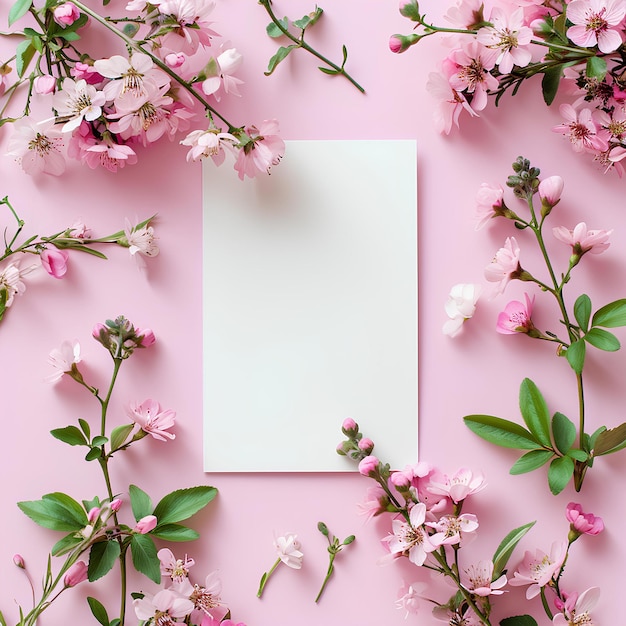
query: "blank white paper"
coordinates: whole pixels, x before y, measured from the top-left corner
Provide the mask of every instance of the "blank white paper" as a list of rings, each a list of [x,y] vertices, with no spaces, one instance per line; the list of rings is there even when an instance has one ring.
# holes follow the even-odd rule
[[[268,175],[242,181],[226,165],[218,170],[209,161],[203,167],[203,330],[204,470],[212,472],[275,472],[350,471],[355,465],[334,451],[342,439],[341,424],[346,417],[353,418],[376,444],[374,453],[397,468],[417,461],[417,211],[416,142],[407,140],[287,141],[285,157]]]

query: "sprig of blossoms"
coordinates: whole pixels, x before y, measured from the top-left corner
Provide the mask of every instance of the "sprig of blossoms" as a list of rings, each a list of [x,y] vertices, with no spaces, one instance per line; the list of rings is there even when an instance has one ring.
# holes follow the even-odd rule
[[[395,606],[406,611],[406,616],[419,613],[425,603],[432,605],[433,616],[453,626],[460,624],[490,625],[492,602],[504,593],[506,586],[528,586],[526,596],[529,600],[540,595],[547,615],[556,624],[591,623],[589,612],[597,602],[599,591],[595,587],[579,596],[562,591],[561,580],[571,545],[583,534],[596,535],[604,529],[601,518],[584,512],[579,504],[571,503],[567,506],[566,517],[570,524],[568,540],[554,543],[549,556],[540,550],[535,552],[527,551],[511,577],[507,572],[507,564],[517,545],[535,523],[531,522],[511,531],[500,543],[492,558],[466,562],[462,558],[462,549],[467,539],[475,536],[479,528],[477,515],[463,512],[464,504],[486,487],[484,476],[463,467],[450,477],[427,463],[421,462],[396,471],[372,454],[374,445],[364,452],[359,443],[365,439],[355,421],[347,418],[341,428],[346,438],[337,447],[337,452],[358,464],[359,473],[376,481],[376,501],[368,499],[367,509],[377,516],[385,516],[391,519],[391,531],[381,540],[389,552],[380,562],[393,561],[406,558],[417,567],[425,568],[449,581],[457,592],[446,602],[436,601],[425,595],[428,585],[418,582],[402,586]],[[512,623],[537,624],[533,617],[526,615],[510,618]],[[549,608],[548,593],[552,593],[556,614]],[[588,621],[571,621],[576,614],[582,616],[584,611]]]
[[[128,221],[125,230],[102,237],[94,237],[91,229],[81,222],[77,222],[50,236],[31,235],[27,239],[20,241],[25,224],[9,201],[8,196],[0,200],[0,207],[6,206],[16,222],[16,229],[9,240],[6,229],[4,251],[0,256],[0,322],[7,311],[14,303],[15,297],[25,294],[27,282],[25,278],[41,266],[49,276],[61,280],[68,271],[72,251],[87,253],[102,259],[108,258],[98,249],[103,245],[112,244],[129,249],[130,255],[137,259],[143,256],[153,257],[158,255],[159,249],[155,242],[154,228],[150,225],[154,216],[132,227]],[[26,258],[38,258],[39,263],[25,263]]]
[[[414,24],[415,31],[408,35],[394,34],[389,41],[391,52],[402,53],[426,37],[439,33],[445,34],[450,49],[437,70],[430,73],[426,88],[436,100],[435,121],[440,132],[449,134],[464,112],[476,117],[487,108],[489,99],[498,104],[505,93],[516,94],[520,86],[539,73],[543,78],[540,84],[544,101],[551,106],[559,92],[569,99],[558,107],[564,121],[550,130],[564,136],[576,152],[590,155],[605,171],[612,170],[623,176],[622,160],[626,157],[626,93],[623,77],[623,66],[626,47],[626,0],[574,0],[570,2],[514,0],[494,4],[471,0],[459,0],[444,13],[445,25],[430,24],[420,6],[430,4],[416,0],[400,0],[400,13]]]
[[[594,312],[590,297],[583,293],[577,297],[571,309],[566,305],[565,291],[571,286],[573,270],[589,255],[599,255],[609,249],[612,230],[590,229],[584,221],[574,226],[553,226],[551,233],[556,241],[569,247],[571,251],[567,266],[559,271],[552,261],[545,228],[548,218],[559,213],[553,211],[561,201],[565,181],[558,175],[540,179],[540,168],[533,167],[527,159],[519,157],[513,165],[513,173],[506,182],[523,209],[507,204],[502,188],[483,184],[477,197],[477,219],[481,227],[495,219],[506,218],[521,235],[508,237],[484,271],[485,280],[494,284],[494,296],[503,294],[510,282],[518,280],[537,287],[537,294],[524,294],[524,302],[512,299],[497,316],[496,331],[508,335],[518,334],[557,345],[557,355],[565,357],[576,378],[579,411],[578,427],[560,411],[551,416],[544,398],[532,379],[525,379],[520,386],[520,406],[526,429],[511,421],[484,415],[469,415],[464,418],[468,427],[478,435],[495,444],[525,451],[510,471],[516,474],[531,471],[548,464],[548,481],[551,491],[557,495],[572,479],[577,490],[581,489],[585,475],[596,457],[618,451],[626,446],[625,424],[610,429],[596,426],[592,434],[586,431],[583,374],[588,348],[611,352],[620,349],[620,341],[609,329],[626,325],[626,298],[604,304]],[[537,327],[532,317],[538,307],[537,297],[554,299],[561,315],[555,328],[543,330]],[[522,248],[530,243],[521,239],[524,235],[533,237],[544,267],[530,272]]]

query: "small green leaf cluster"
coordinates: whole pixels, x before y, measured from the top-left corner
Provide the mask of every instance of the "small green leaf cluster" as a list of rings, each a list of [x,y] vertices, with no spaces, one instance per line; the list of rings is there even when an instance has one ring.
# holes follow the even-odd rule
[[[329,554],[329,564],[326,575],[315,601],[317,603],[320,599],[334,571],[334,561],[337,555],[343,548],[345,546],[349,545],[355,541],[355,535],[350,535],[341,541],[330,532],[327,526],[324,522],[318,522],[318,529],[323,536],[327,538],[328,543],[327,550]]]

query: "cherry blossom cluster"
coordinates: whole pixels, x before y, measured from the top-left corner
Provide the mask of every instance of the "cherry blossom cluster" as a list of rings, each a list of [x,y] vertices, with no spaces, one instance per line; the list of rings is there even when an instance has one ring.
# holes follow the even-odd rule
[[[215,4],[213,0],[130,0],[126,6],[127,16],[115,18],[101,15],[79,0],[46,2],[40,10],[31,3],[18,0],[10,12],[10,24],[25,22],[27,16],[32,19],[22,30],[9,34],[21,36],[17,54],[11,62],[0,62],[0,99],[4,95],[5,102],[0,108],[0,121],[15,121],[14,132],[9,142],[9,154],[16,158],[26,172],[59,175],[65,171],[67,158],[75,159],[93,169],[101,167],[114,171],[137,162],[139,148],[148,146],[164,138],[172,140],[184,133],[182,144],[189,147],[187,160],[210,158],[219,166],[230,153],[240,178],[266,172],[279,162],[284,152],[284,143],[278,135],[278,125],[275,120],[240,126],[231,124],[215,108],[224,96],[240,96],[241,80],[235,76],[243,60],[237,49],[224,42],[216,44],[219,34],[213,29],[210,16]],[[87,26],[94,23],[124,44],[128,52],[95,59],[85,50],[77,48]],[[20,93],[27,99],[22,114],[8,117],[11,101]],[[50,114],[38,117],[30,111],[48,108]]]
[[[405,559],[422,569],[442,576],[456,588],[456,593],[446,601],[437,601],[426,595],[429,584],[421,580],[402,585],[396,604],[407,615],[422,613],[425,606],[432,605],[432,616],[452,626],[462,624],[469,626],[489,625],[493,601],[505,592],[505,587],[527,586],[526,599],[541,596],[547,616],[555,624],[592,624],[591,613],[599,598],[599,588],[593,587],[579,594],[563,590],[561,578],[571,545],[582,535],[597,535],[605,528],[601,518],[583,511],[581,505],[572,502],[567,505],[566,512],[569,529],[567,540],[553,543],[549,555],[540,550],[526,552],[512,574],[508,573],[507,563],[517,545],[535,522],[528,523],[508,533],[492,557],[463,562],[461,549],[476,538],[480,522],[475,514],[463,511],[465,504],[486,487],[483,475],[463,467],[450,477],[428,463],[422,462],[395,471],[373,454],[373,442],[363,436],[356,421],[348,417],[342,424],[342,432],[347,438],[337,446],[337,451],[358,463],[359,473],[376,481],[359,510],[368,518],[384,515],[391,519],[389,532],[382,540],[388,553],[380,559],[381,563]],[[527,615],[508,618],[507,624],[537,624],[533,617]]]
[[[427,36],[444,32],[450,49],[439,70],[430,74],[426,88],[436,100],[435,122],[440,132],[448,134],[464,112],[471,116],[479,116],[487,107],[490,95],[498,103],[507,90],[515,94],[523,82],[537,74],[543,74],[541,85],[545,102],[551,105],[558,91],[569,101],[559,106],[563,121],[551,130],[568,138],[574,151],[589,154],[606,170],[613,169],[621,176],[624,172],[621,162],[626,156],[626,85],[623,74],[626,31],[626,0],[470,0],[458,0],[445,14],[446,27],[427,23],[417,0],[400,0],[400,13],[421,28],[410,35],[392,35],[389,45],[393,52],[401,53]]]
[[[152,258],[158,255],[159,251],[154,230],[150,224],[152,218],[133,226],[127,219],[124,229],[105,237],[95,237],[91,229],[83,222],[79,220],[61,231],[49,236],[31,236],[23,241],[19,241],[25,224],[20,218],[7,197],[0,200],[0,206],[6,206],[18,224],[10,240],[6,229],[5,250],[0,256],[0,322],[4,317],[6,312],[15,303],[15,297],[25,294],[27,283],[26,277],[41,267],[53,278],[61,279],[67,275],[71,251],[83,252],[104,259],[108,258],[98,248],[106,244],[112,244],[126,248],[141,269],[145,266],[144,257]],[[38,262],[30,263],[26,262],[26,258],[38,258]]]

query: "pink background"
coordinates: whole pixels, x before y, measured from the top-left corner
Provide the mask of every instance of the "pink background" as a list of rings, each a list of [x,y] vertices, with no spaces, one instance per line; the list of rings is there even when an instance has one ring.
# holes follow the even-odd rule
[[[14,504],[19,500],[34,500],[51,491],[64,491],[79,499],[105,493],[98,468],[82,461],[83,452],[54,440],[47,431],[84,419],[97,419],[97,404],[70,380],[46,385],[48,352],[67,338],[77,338],[83,346],[83,371],[94,386],[105,386],[112,362],[90,335],[94,323],[121,314],[156,333],[158,344],[127,361],[111,404],[111,423],[123,423],[125,402],[153,397],[178,413],[175,442],[147,441],[114,460],[113,485],[119,492],[136,482],[156,500],[174,488],[204,484],[216,485],[220,495],[191,523],[202,535],[197,543],[173,547],[177,554],[188,552],[198,562],[191,573],[198,582],[211,570],[220,570],[224,597],[236,620],[252,625],[374,624],[435,623],[427,609],[407,622],[393,604],[401,581],[429,580],[428,574],[405,563],[379,566],[388,519],[364,524],[356,509],[370,483],[359,475],[207,475],[202,472],[201,305],[201,166],[184,162],[186,149],[173,141],[140,153],[139,163],[114,175],[73,165],[63,178],[30,178],[7,156],[2,162],[0,195],[7,195],[26,223],[26,234],[50,234],[82,217],[98,235],[122,229],[124,218],[141,219],[157,212],[160,256],[149,263],[146,275],[137,271],[124,249],[109,249],[109,261],[73,254],[67,277],[57,282],[39,270],[1,324],[3,425],[0,607],[11,624],[17,619],[16,601],[28,607],[29,592],[25,579],[12,563],[13,553],[22,553],[37,583],[45,568],[47,551],[59,535],[32,524]],[[559,410],[575,419],[575,380],[566,363],[553,357],[553,346],[495,332],[495,317],[509,300],[523,298],[524,284],[512,283],[503,297],[482,303],[462,335],[453,340],[441,335],[447,293],[455,282],[483,282],[483,269],[508,235],[517,234],[525,268],[541,267],[527,233],[513,233],[506,221],[475,233],[473,216],[475,192],[482,181],[503,185],[517,155],[524,155],[546,175],[562,174],[566,184],[562,202],[554,212],[551,224],[571,227],[585,219],[590,228],[616,228],[607,254],[584,259],[573,275],[569,301],[585,290],[597,306],[621,296],[626,258],[626,222],[621,201],[624,182],[572,152],[565,139],[549,130],[560,121],[557,109],[544,107],[536,80],[477,119],[462,118],[462,131],[449,137],[437,135],[432,122],[434,103],[425,90],[426,79],[446,52],[440,40],[431,37],[400,57],[387,49],[388,35],[411,29],[394,2],[345,0],[324,6],[327,12],[311,34],[311,42],[337,59],[343,42],[349,48],[348,68],[368,91],[362,96],[347,81],[318,73],[314,58],[296,52],[269,78],[262,74],[277,45],[264,34],[267,19],[261,6],[240,0],[219,0],[214,27],[244,54],[242,98],[219,108],[243,124],[278,118],[284,139],[418,139],[420,404],[420,457],[452,474],[461,465],[485,472],[489,486],[465,507],[480,517],[479,539],[466,551],[477,559],[490,558],[501,538],[513,527],[537,520],[511,561],[513,567],[526,549],[548,549],[553,541],[566,538],[565,504],[574,499],[605,519],[607,531],[598,537],[582,538],[574,547],[561,585],[574,592],[599,584],[604,592],[593,623],[608,623],[621,613],[621,598],[611,592],[623,575],[624,548],[620,538],[626,506],[622,497],[625,452],[598,460],[580,494],[568,487],[558,498],[549,494],[544,470],[515,478],[507,473],[517,453],[490,446],[463,427],[462,416],[481,412],[518,420],[517,398],[520,382],[528,375],[541,387],[552,411]],[[621,423],[624,354],[590,353],[587,375],[588,429]],[[41,624],[90,623],[85,595],[96,595],[115,615],[114,577],[68,593],[42,617]],[[298,532],[306,558],[301,572],[279,567],[260,601],[255,596],[260,576],[273,562],[272,536],[287,531]],[[327,567],[326,543],[315,527],[321,519],[341,538],[354,533],[358,540],[337,558],[335,575],[318,606],[313,602]],[[497,601],[493,620],[529,611],[546,623],[538,599],[527,603],[523,588],[513,588]],[[541,328],[557,328],[557,312],[550,299],[537,293],[535,322]],[[310,2],[276,2],[276,12],[297,18],[314,7]],[[144,578],[132,577],[131,589],[151,591],[156,587]],[[556,257],[566,264],[568,249],[548,238]],[[449,592],[436,580],[430,595],[443,601]],[[424,2],[433,20],[446,7]],[[0,23],[6,26],[7,2],[1,3]],[[11,129],[0,129],[2,148]],[[1,223],[14,227],[6,214]],[[390,441],[403,434],[389,431]]]

